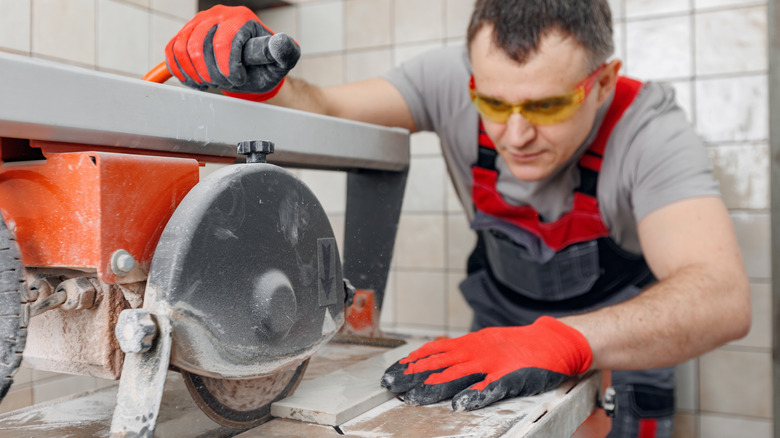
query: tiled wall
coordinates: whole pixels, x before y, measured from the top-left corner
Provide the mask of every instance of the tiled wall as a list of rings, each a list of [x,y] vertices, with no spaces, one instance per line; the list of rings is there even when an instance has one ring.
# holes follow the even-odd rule
[[[771,348],[767,69],[767,1],[733,0],[612,0],[618,55],[624,62],[624,73],[640,78],[668,81],[676,87],[679,101],[702,136],[707,140],[726,202],[731,210],[752,284],[754,323],[749,336],[679,367],[678,437],[771,436]],[[261,19],[275,30],[292,34],[302,45],[303,58],[292,74],[322,86],[372,77],[407,59],[432,48],[462,43],[473,0],[297,0],[295,5],[260,12]],[[435,134],[423,133],[412,135],[412,164],[382,321],[384,330],[435,334],[464,332],[470,324],[470,312],[457,291],[474,238],[451,187]],[[162,59],[162,49],[169,38],[196,12],[196,0],[0,0],[0,49],[137,77]],[[96,387],[106,382],[82,377],[65,377],[22,369],[11,393],[0,406],[1,412],[66,393]],[[329,213],[337,233],[344,232],[344,191],[344,174],[306,170],[297,172],[315,191]]]

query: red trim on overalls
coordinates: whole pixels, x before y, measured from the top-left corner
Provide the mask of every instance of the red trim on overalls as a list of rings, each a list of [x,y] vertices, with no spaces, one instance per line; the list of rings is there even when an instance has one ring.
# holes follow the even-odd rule
[[[639,419],[639,429],[637,438],[656,438],[658,424],[657,419]]]
[[[547,246],[556,251],[575,243],[589,241],[608,236],[609,232],[602,219],[596,197],[575,190],[573,208],[556,221],[550,223],[542,222],[537,211],[531,206],[515,206],[507,203],[496,189],[498,174],[496,170],[474,165],[472,169],[473,184],[472,191],[473,201],[477,209],[489,215],[502,219],[534,234],[543,240]],[[579,165],[596,172],[600,171],[607,142],[615,126],[638,93],[642,85],[639,81],[619,76],[613,101],[592,144],[580,160]],[[479,146],[495,150],[493,142],[485,133],[480,119]]]

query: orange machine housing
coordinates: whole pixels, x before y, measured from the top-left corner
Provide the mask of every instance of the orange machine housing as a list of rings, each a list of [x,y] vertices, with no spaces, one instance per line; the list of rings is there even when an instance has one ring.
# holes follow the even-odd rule
[[[191,158],[166,157],[94,151],[90,145],[71,145],[71,149],[83,149],[79,152],[51,153],[44,142],[31,142],[32,146],[42,148],[45,159],[27,161],[3,162],[0,166],[0,204],[3,217],[19,243],[25,267],[64,268],[97,272],[98,278],[108,284],[126,283],[145,280],[158,239],[179,202],[198,181],[198,160]],[[111,254],[120,249],[126,250],[136,260],[136,267],[128,275],[118,276],[111,269]]]

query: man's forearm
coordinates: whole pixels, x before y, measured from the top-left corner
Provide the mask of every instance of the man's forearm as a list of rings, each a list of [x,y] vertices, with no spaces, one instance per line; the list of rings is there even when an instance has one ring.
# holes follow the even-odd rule
[[[327,115],[335,115],[329,105],[322,88],[313,85],[303,80],[288,76],[285,80],[285,82],[276,96],[266,102],[270,104],[311,112]]]
[[[745,336],[750,324],[750,303],[747,279],[739,268],[728,274],[711,272],[696,266],[691,266],[650,287],[638,296],[626,302],[586,314],[561,318],[561,320],[579,330],[589,340],[593,353],[593,369],[642,369],[670,366],[698,356],[727,342]]]

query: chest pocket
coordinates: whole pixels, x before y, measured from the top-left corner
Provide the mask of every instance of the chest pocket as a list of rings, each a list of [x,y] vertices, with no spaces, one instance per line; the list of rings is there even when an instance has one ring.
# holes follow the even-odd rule
[[[590,291],[601,274],[597,239],[570,245],[554,253],[551,258],[545,259],[535,256],[523,245],[515,242],[509,236],[497,231],[481,231],[485,241],[487,257],[495,278],[508,288],[529,298],[542,301],[557,301],[577,297]]]

